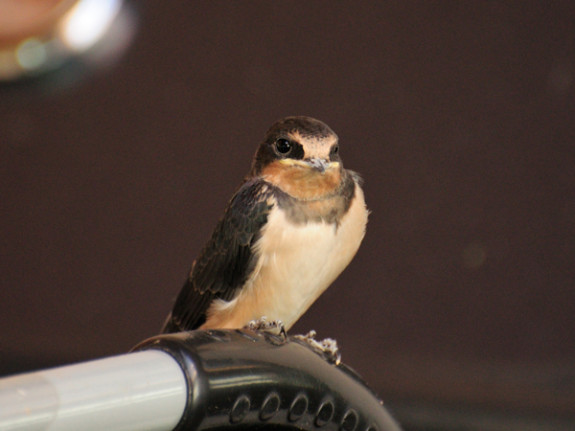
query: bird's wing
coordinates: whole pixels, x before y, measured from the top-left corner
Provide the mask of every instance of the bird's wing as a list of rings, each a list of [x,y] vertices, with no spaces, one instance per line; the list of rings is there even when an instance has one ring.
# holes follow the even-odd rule
[[[205,322],[207,310],[214,299],[230,300],[249,277],[256,265],[257,257],[252,247],[259,237],[261,230],[266,223],[268,214],[272,206],[268,200],[271,194],[268,184],[257,178],[246,181],[232,198],[223,216],[219,221],[211,237],[194,263],[189,277],[179,294],[172,311],[165,324],[163,332],[173,332],[196,329]]]

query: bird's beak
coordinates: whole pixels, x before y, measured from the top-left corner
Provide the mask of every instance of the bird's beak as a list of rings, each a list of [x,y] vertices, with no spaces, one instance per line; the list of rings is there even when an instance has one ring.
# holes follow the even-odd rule
[[[322,173],[327,169],[330,167],[330,162],[324,159],[318,158],[309,158],[311,159],[306,159],[305,162],[314,169]]]
[[[333,168],[337,168],[341,165],[336,161],[331,162],[325,159],[319,158],[311,158],[303,160],[298,160],[286,158],[278,161],[282,164],[288,166],[312,169],[320,173],[325,173],[326,170]]]

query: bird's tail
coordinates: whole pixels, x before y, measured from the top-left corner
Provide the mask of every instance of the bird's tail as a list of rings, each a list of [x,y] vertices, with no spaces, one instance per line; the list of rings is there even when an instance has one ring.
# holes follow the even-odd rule
[[[172,318],[172,313],[170,312],[167,317],[164,323],[162,328],[161,333],[172,333],[179,332],[180,330],[175,323]]]

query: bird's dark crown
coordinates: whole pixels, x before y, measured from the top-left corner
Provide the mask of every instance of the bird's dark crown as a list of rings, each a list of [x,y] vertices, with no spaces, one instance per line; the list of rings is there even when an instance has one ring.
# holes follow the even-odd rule
[[[290,117],[286,117],[278,121],[270,127],[266,134],[266,137],[274,136],[296,132],[305,137],[320,139],[336,135],[330,127],[321,121],[311,117],[303,116],[292,116]]]

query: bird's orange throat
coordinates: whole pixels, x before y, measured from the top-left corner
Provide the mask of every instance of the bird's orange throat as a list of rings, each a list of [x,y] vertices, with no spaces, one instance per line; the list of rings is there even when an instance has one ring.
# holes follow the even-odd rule
[[[342,171],[340,165],[328,168],[325,172],[321,172],[312,168],[305,167],[298,165],[285,165],[278,161],[274,161],[267,166],[262,170],[261,175],[266,181],[272,184],[291,196],[297,199],[304,200],[318,200],[335,194],[340,187],[342,178]]]

